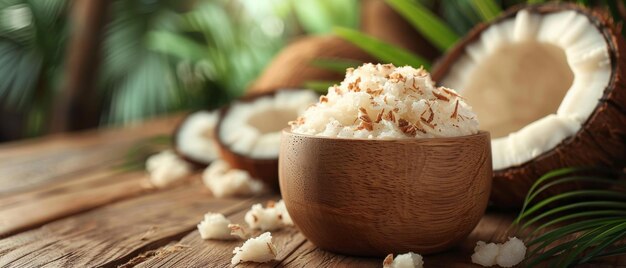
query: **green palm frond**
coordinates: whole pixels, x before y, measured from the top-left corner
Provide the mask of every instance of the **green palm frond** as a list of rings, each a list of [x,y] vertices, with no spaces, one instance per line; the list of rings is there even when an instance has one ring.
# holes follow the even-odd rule
[[[321,94],[327,94],[328,92],[328,88],[334,85],[339,83],[338,81],[322,80],[309,80],[311,81],[306,81],[303,86],[305,88],[313,90]]]
[[[600,169],[580,168],[566,168],[550,172],[539,178],[529,191],[521,211],[514,223],[515,228],[522,236],[526,236],[526,242],[530,248],[527,259],[525,264],[531,267],[548,260],[553,267],[564,267],[588,262],[596,258],[609,255],[626,254],[626,184],[624,172]],[[554,188],[579,184],[594,186],[594,188],[567,191],[551,196],[540,198]]]
[[[334,30],[335,34],[354,44],[382,61],[388,63],[392,63],[398,66],[409,65],[417,68],[418,67],[423,66],[426,68],[430,68],[430,63],[426,60],[404,49],[384,42],[355,30],[339,27]]]
[[[472,3],[474,7],[478,12],[484,21],[489,21],[497,17],[502,11],[498,5],[492,0],[472,0],[471,4]]]
[[[411,0],[387,0],[385,1],[400,14],[420,32],[425,38],[442,51],[445,51],[455,44],[459,38],[459,37],[446,23],[417,1]]]
[[[320,68],[327,70],[336,72],[341,74],[345,74],[347,68],[355,68],[364,63],[358,61],[346,59],[326,58],[317,58],[311,62],[311,65]]]

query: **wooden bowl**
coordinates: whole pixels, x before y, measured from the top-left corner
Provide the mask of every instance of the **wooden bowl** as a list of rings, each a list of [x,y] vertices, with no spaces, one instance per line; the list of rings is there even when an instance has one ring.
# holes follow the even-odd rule
[[[295,224],[308,239],[320,248],[337,253],[362,256],[383,256],[389,253],[404,253],[411,251],[422,254],[436,253],[451,248],[468,236],[484,214],[488,202],[492,178],[490,136],[488,132],[480,132],[474,135],[447,138],[379,140],[328,138],[296,134],[287,129],[282,134],[279,162],[279,182],[284,202]]]

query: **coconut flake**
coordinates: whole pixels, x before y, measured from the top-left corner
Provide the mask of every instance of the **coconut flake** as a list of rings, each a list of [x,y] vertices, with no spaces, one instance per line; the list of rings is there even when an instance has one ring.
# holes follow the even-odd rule
[[[230,230],[230,234],[234,236],[236,236],[242,239],[248,239],[248,238],[250,234],[249,233],[245,228],[238,224],[229,224],[228,227]]]
[[[386,268],[422,268],[424,263],[421,255],[411,252],[406,253],[398,255],[394,258],[392,253],[387,256],[383,262],[383,267]]]
[[[189,163],[183,160],[170,150],[165,150],[148,158],[146,162],[146,170],[148,171],[151,184],[159,188],[163,188],[175,183],[184,178],[191,173],[192,169]]]
[[[470,106],[453,90],[442,87],[435,87],[429,73],[422,68],[416,69],[409,66],[397,67],[391,64],[364,64],[346,75],[340,86],[329,87],[329,93],[313,106],[307,109],[301,117],[292,123],[292,131],[296,133],[332,137],[377,139],[447,137],[475,134],[478,130],[478,122]]]
[[[283,223],[288,226],[292,226],[294,225],[292,220],[286,208],[284,201],[281,199],[275,204],[275,208],[281,216],[282,218]]]
[[[176,145],[178,152],[195,161],[203,163],[209,163],[216,159],[218,154],[218,148],[214,138],[214,129],[218,120],[218,116],[217,112],[198,111],[189,115],[180,126],[176,135]]]
[[[204,183],[211,191],[215,197],[220,198],[235,196],[247,196],[259,194],[263,191],[263,184],[258,180],[252,178],[247,171],[237,169],[233,169],[223,160],[220,159],[215,161],[203,171],[202,179]]]
[[[246,223],[253,229],[258,229],[262,231],[268,231],[277,230],[289,225],[293,225],[291,218],[286,210],[284,203],[281,199],[278,203],[269,202],[265,209],[261,204],[256,204],[252,206],[250,210],[246,213],[245,218]]]
[[[235,254],[230,262],[235,265],[241,262],[256,262],[261,263],[270,261],[275,259],[277,255],[277,250],[275,246],[272,242],[272,238],[271,233],[266,232],[255,238],[251,238],[246,241],[241,247],[237,247],[233,250],[233,254]]]
[[[235,236],[231,235],[231,228],[228,227],[231,223],[230,220],[226,219],[224,215],[217,213],[208,213],[204,215],[204,219],[197,225],[201,238],[206,240],[207,239],[230,240],[238,238]]]
[[[479,240],[474,250],[474,254],[471,256],[472,262],[487,267],[496,265],[503,267],[513,267],[523,261],[526,253],[526,247],[522,240],[515,237],[513,237],[503,244],[487,243]]]

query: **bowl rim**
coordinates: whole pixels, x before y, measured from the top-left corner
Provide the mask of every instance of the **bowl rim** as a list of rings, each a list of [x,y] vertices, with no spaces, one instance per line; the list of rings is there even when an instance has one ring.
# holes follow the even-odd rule
[[[397,142],[411,143],[444,142],[448,140],[471,139],[482,137],[486,137],[491,140],[489,131],[480,130],[474,134],[460,136],[446,137],[420,138],[403,138],[383,139],[351,138],[335,137],[319,136],[307,134],[296,133],[292,132],[290,127],[286,127],[281,131],[281,135],[287,135],[303,137],[313,139],[327,140],[340,141],[363,141],[370,142],[393,143],[399,143]]]

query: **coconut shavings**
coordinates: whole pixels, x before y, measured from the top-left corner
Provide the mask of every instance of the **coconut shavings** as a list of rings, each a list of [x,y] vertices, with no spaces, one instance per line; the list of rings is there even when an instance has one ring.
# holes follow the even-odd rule
[[[231,228],[228,227],[231,223],[230,220],[226,219],[224,215],[217,213],[208,213],[204,215],[204,219],[197,225],[198,230],[202,239],[232,240],[238,237],[231,235]]]
[[[241,247],[236,247],[233,252],[234,255],[231,261],[231,263],[236,265],[241,262],[256,262],[261,263],[270,261],[276,258],[277,254],[277,250],[275,246],[272,242],[272,235],[268,232],[266,232],[255,238],[251,238],[246,241]]]
[[[164,188],[184,178],[191,173],[192,169],[191,165],[178,156],[170,150],[165,150],[148,158],[146,162],[146,170],[148,171],[151,184],[159,188]]]
[[[236,169],[232,169],[229,164],[219,158],[210,165],[210,166],[206,168],[202,175],[202,179],[204,183],[211,191],[215,197],[220,198],[235,196],[247,196],[259,194],[263,191],[263,183],[252,178],[247,171]]]
[[[522,240],[515,237],[513,237],[503,244],[487,243],[479,240],[474,250],[474,254],[471,256],[472,262],[487,267],[497,265],[501,267],[513,267],[523,261],[526,253],[526,247]]]
[[[447,137],[475,134],[478,130],[478,122],[470,106],[453,90],[442,87],[435,87],[429,73],[422,68],[416,69],[409,66],[397,67],[391,64],[363,64],[356,69],[349,69],[342,84],[330,87],[326,96],[322,96],[317,104],[307,109],[297,120],[290,123],[293,133],[331,137],[379,139]]]
[[[421,255],[411,252],[406,253],[398,255],[394,258],[392,254],[387,255],[383,262],[383,268],[422,268],[424,263]]]
[[[251,207],[251,210],[246,213],[245,218],[246,223],[253,229],[258,229],[262,231],[268,231],[277,230],[289,225],[294,225],[286,209],[282,200],[277,203],[269,201],[265,209],[261,204],[256,204]]]
[[[229,228],[231,232],[230,233],[231,235],[236,236],[242,239],[248,239],[250,235],[248,231],[245,228],[238,224],[229,224],[228,227]]]

